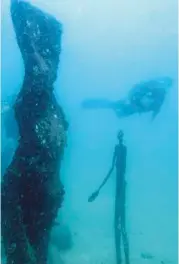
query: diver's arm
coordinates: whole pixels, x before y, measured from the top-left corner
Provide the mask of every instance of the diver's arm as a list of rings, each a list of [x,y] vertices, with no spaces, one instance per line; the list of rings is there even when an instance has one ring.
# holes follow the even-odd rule
[[[159,113],[161,109],[161,107],[164,101],[164,96],[163,98],[161,97],[159,102],[159,100],[153,105],[152,118],[152,122],[154,120]]]
[[[154,120],[159,113],[160,112],[161,106],[159,106],[155,108],[152,113],[152,122]]]

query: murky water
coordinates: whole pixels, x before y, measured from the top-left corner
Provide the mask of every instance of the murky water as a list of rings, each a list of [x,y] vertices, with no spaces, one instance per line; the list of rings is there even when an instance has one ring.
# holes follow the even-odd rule
[[[115,0],[96,1],[92,0],[53,0],[49,2],[44,0],[34,0],[30,2],[51,13],[63,23],[63,30],[62,48],[58,79],[55,84],[55,90],[69,122],[68,144],[63,162],[62,178],[66,191],[64,204],[57,220],[63,226],[56,226],[54,232],[59,233],[59,239],[67,235],[61,235],[64,225],[72,243],[66,250],[59,251],[58,245],[58,235],[54,243],[50,247],[50,264],[59,264],[59,260],[65,264],[115,264],[114,231],[113,225],[114,217],[115,175],[114,172],[94,203],[88,203],[88,197],[99,185],[110,168],[118,130],[123,129],[125,143],[127,147],[126,196],[126,220],[129,243],[131,264],[149,263],[154,264],[177,264],[177,258],[177,90],[177,0],[171,0],[136,0],[132,2]],[[81,103],[84,99],[94,97],[102,97],[111,100],[119,100],[125,96],[135,83],[169,75],[174,82],[165,99],[160,112],[152,123],[150,114],[136,115],[123,119],[119,119],[112,110],[96,110],[86,111],[81,108]],[[23,79],[24,69],[20,53],[17,46],[9,12],[9,1],[3,0],[2,8],[2,99],[6,100],[7,96],[11,96],[19,90]],[[4,134],[2,149],[8,144],[6,136]],[[4,128],[2,123],[2,133]]]

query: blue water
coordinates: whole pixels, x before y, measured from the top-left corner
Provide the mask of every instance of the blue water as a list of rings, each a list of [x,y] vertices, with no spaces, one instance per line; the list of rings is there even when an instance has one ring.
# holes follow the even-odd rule
[[[90,193],[99,185],[111,166],[117,131],[123,129],[128,152],[126,182],[127,180],[127,228],[129,236],[131,263],[177,264],[177,143],[177,17],[177,0],[138,0],[132,1],[106,0],[102,1],[86,0],[34,0],[30,2],[51,13],[63,23],[63,34],[61,59],[58,78],[55,84],[55,90],[60,103],[63,107],[69,122],[68,145],[65,154],[62,171],[62,178],[66,191],[64,205],[61,211],[63,222],[71,230],[73,242],[71,250],[64,252],[59,252],[53,244],[50,249],[53,264],[59,264],[59,258],[63,259],[65,264],[115,264],[115,256],[113,231],[115,175],[113,174],[95,202],[90,204],[87,200]],[[162,76],[170,76],[175,81],[167,96],[160,113],[152,123],[149,114],[119,120],[114,113],[106,110],[90,111],[84,111],[80,106],[82,100],[91,97],[103,97],[116,100],[127,94],[134,84],[141,81],[156,78]],[[9,12],[9,1],[2,0],[2,100],[18,92],[21,86],[24,70],[22,59],[16,42]],[[6,138],[4,134],[2,146],[6,145]]]

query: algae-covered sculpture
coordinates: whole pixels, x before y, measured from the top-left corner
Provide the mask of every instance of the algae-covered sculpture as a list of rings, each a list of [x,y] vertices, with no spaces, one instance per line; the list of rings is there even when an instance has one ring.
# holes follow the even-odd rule
[[[14,110],[19,132],[19,138],[18,145],[11,163],[4,174],[1,188],[2,216],[1,220],[2,226],[2,240],[7,260],[7,264],[46,264],[48,256],[48,246],[50,237],[50,233],[59,209],[62,204],[64,194],[64,190],[60,180],[59,173],[66,143],[67,123],[63,112],[61,108],[58,104],[54,95],[54,89],[53,85],[56,79],[61,48],[61,42],[62,28],[60,23],[54,18],[28,3],[21,1],[15,0],[11,2],[11,15],[18,45],[21,52],[25,68],[25,74],[22,86],[14,104]]]

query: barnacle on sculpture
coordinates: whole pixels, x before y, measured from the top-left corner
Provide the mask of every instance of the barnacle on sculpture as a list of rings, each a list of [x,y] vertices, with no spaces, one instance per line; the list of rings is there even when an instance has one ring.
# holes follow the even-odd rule
[[[38,121],[35,126],[35,131],[37,136],[41,143],[42,144],[48,146],[55,143],[59,148],[62,144],[64,145],[66,141],[66,131],[64,127],[61,123],[61,121],[57,114],[52,114],[49,119],[49,116]]]

